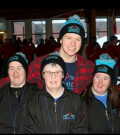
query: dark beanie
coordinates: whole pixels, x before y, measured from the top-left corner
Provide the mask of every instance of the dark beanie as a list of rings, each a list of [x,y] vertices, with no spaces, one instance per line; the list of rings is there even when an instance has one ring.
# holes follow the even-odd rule
[[[104,73],[108,74],[112,79],[114,76],[114,70],[113,70],[116,63],[114,59],[110,59],[112,58],[106,53],[102,53],[104,54],[100,55],[100,59],[97,59],[95,62],[96,65],[94,71],[93,70],[93,75],[96,73],[101,72],[99,73]]]
[[[44,58],[41,64],[40,73],[41,73],[41,77],[43,80],[42,72],[45,66],[50,63],[55,63],[59,65],[60,65],[63,70],[64,74],[64,78],[63,79],[65,78],[66,74],[66,66],[64,61],[60,56],[56,55],[48,55],[48,56]]]
[[[74,16],[69,17],[69,20],[65,22],[62,26],[61,30],[60,31],[59,38],[59,42],[61,40],[63,36],[67,33],[73,33],[77,34],[81,36],[83,42],[85,36],[85,32],[83,24],[80,22],[80,17],[78,15],[74,15]]]
[[[93,75],[96,73],[101,72],[99,73],[104,73],[108,74],[112,79],[114,75],[114,70],[113,69],[106,65],[98,65],[100,66],[96,66],[94,70]]]
[[[9,63],[13,61],[17,61],[21,63],[24,69],[25,69],[26,75],[27,77],[28,69],[28,61],[25,55],[21,52],[17,52],[15,55],[11,56],[8,60],[8,65],[10,64]],[[7,66],[7,67],[8,67],[8,66]]]

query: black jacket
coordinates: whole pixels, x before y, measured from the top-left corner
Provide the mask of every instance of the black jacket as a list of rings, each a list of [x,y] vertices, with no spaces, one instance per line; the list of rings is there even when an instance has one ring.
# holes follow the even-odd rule
[[[12,134],[14,133],[13,128],[13,123],[12,120],[13,122],[16,118],[15,128],[15,132],[16,134],[20,133],[20,123],[21,117],[20,119],[20,114],[25,103],[28,99],[36,93],[39,89],[38,89],[36,84],[33,85],[26,83],[26,86],[24,86],[21,88],[12,88],[8,87],[10,86],[9,84],[3,87],[0,91],[0,134]],[[22,93],[24,89],[25,88],[24,94],[22,96]],[[19,112],[17,114],[17,116],[15,112]],[[8,95],[8,91],[9,89],[9,93]],[[21,99],[23,100],[20,100]]]
[[[86,102],[89,101],[88,108],[89,123],[91,123],[90,130],[91,128],[90,133],[101,134],[107,134],[116,133],[120,133],[120,118],[115,109],[116,108],[113,108],[109,97],[110,95],[110,93],[108,93],[107,102],[107,109],[102,102],[95,97],[91,89],[89,89],[88,96],[89,97],[84,98]]]
[[[62,133],[88,133],[87,127],[88,123],[88,119],[87,114],[86,105],[80,97],[81,96],[65,88],[63,95],[56,101],[54,99],[44,88],[43,90],[38,92],[29,100],[24,108],[22,116],[21,133],[26,134],[24,133],[29,134],[33,133],[40,134],[48,133],[52,134],[57,133],[61,134]]]

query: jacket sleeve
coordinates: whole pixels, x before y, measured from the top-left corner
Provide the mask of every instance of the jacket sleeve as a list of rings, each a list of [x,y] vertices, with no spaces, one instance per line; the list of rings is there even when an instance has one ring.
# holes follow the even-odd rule
[[[36,106],[30,99],[29,102],[26,103],[23,107],[23,109],[21,115],[20,133],[23,134],[38,134],[39,133],[39,129],[37,123],[36,111],[36,107],[34,106]]]
[[[86,134],[90,132],[88,131],[89,129],[88,130],[89,125],[89,123],[88,116],[87,111],[88,113],[86,103],[81,99],[80,98],[80,102],[76,115],[75,120],[72,125],[71,128],[71,133],[74,134],[82,134],[80,133],[84,134],[85,133]],[[76,102],[77,104],[79,103],[77,102]]]

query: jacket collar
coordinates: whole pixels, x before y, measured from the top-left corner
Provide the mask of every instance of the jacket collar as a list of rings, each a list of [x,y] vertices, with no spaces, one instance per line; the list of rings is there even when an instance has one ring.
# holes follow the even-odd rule
[[[65,84],[62,84],[64,88],[64,92],[62,96],[63,97],[67,96],[69,92],[69,91],[66,86]],[[46,90],[45,85],[42,91],[41,89],[41,94],[43,94],[43,95],[51,97],[51,96]]]

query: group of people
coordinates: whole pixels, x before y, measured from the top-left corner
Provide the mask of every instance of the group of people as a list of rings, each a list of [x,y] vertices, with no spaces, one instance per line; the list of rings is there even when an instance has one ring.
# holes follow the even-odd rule
[[[47,38],[45,39],[41,38],[40,41],[40,42],[35,49],[34,55],[35,53],[36,57],[38,57],[51,53],[49,52],[53,52],[56,48],[60,47],[60,43],[58,41],[57,42],[53,36],[50,36],[48,40]]]
[[[69,134],[74,133],[72,134],[87,133],[85,134],[94,133],[120,133],[120,99],[119,94],[120,88],[115,85],[113,77],[114,73],[115,60],[110,57],[107,53],[100,55],[99,59],[96,59],[95,63],[92,62],[84,58],[77,53],[80,49],[85,36],[85,32],[83,24],[82,24],[78,15],[72,15],[62,26],[59,36],[60,48],[58,48],[53,52],[40,57],[35,58],[28,66],[28,61],[23,53],[19,52],[9,58],[7,65],[8,77],[0,79],[0,123],[0,133],[30,134],[35,133],[41,134],[48,133],[60,134],[62,133]]]
[[[118,81],[118,77],[120,70],[119,66],[120,68],[120,44],[118,39],[117,36],[113,35],[111,37],[110,35],[110,40],[107,41],[103,43],[103,45],[101,49],[99,42],[98,44],[97,39],[96,37],[92,37],[90,42],[88,44],[85,50],[86,55],[88,60],[90,60],[94,62],[95,64],[95,60],[99,58],[100,55],[104,53],[108,53],[116,62],[114,69],[114,80],[116,85],[118,84],[117,81]]]
[[[0,77],[6,77],[8,76],[7,69],[7,62],[10,56],[11,56],[17,52],[21,52],[24,53],[29,63],[33,60],[35,46],[34,45],[32,42],[32,38],[29,38],[29,42],[27,39],[23,39],[23,41],[21,41],[19,37],[17,40],[14,36],[13,40],[12,38],[7,39],[9,38],[7,38],[6,37],[5,42],[0,42],[0,54],[1,58],[0,63],[1,61]],[[3,69],[3,73],[2,71]]]

